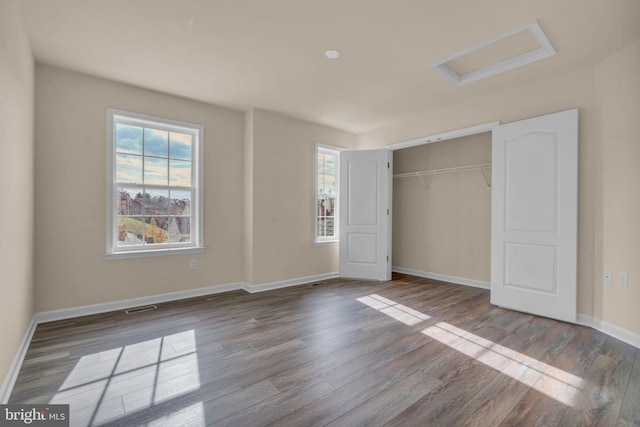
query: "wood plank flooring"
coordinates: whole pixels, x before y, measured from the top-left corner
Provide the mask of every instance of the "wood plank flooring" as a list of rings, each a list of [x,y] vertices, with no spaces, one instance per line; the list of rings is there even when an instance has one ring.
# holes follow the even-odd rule
[[[70,403],[71,425],[140,426],[325,426],[509,426],[640,425],[640,350],[592,329],[490,306],[488,291],[394,273],[393,280],[386,283],[336,279],[317,286],[304,285],[252,295],[237,291],[157,305],[159,310],[127,315],[116,312],[44,324],[37,327],[9,403]]]

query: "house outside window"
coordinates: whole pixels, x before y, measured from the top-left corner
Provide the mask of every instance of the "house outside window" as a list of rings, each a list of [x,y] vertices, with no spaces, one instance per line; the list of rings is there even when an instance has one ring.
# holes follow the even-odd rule
[[[200,252],[204,250],[202,239],[202,159],[204,128],[199,125],[112,109],[107,110],[108,163],[107,168],[107,258],[162,255],[173,253]]]
[[[340,151],[339,148],[322,145],[316,145],[316,186],[315,209],[315,243],[334,242],[338,242],[338,200],[339,178],[339,155]]]

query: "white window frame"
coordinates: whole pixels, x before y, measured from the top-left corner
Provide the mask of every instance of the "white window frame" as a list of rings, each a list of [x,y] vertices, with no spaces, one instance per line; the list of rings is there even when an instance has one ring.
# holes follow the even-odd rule
[[[132,258],[193,253],[202,253],[205,249],[203,242],[203,175],[204,127],[201,125],[116,109],[107,108],[107,145],[106,238],[106,259]],[[119,185],[116,181],[116,123],[121,123],[163,130],[192,134],[191,187],[177,187],[185,191],[191,190],[191,237],[190,242],[176,242],[172,243],[148,245],[144,243],[137,245],[117,246],[118,216],[117,190]],[[142,183],[120,183],[121,185],[133,185],[151,189],[176,188],[175,186],[146,185]]]
[[[314,205],[313,209],[314,241],[314,245],[318,246],[329,245],[335,245],[339,243],[339,231],[338,227],[339,209],[339,202],[340,156],[340,151],[344,150],[343,148],[322,144],[316,144],[314,155],[315,172],[314,179]],[[318,164],[318,154],[321,152],[328,152],[336,155],[335,174],[336,187],[335,192],[334,223],[334,236],[318,236],[318,200],[319,196],[318,191],[318,177],[319,173]]]

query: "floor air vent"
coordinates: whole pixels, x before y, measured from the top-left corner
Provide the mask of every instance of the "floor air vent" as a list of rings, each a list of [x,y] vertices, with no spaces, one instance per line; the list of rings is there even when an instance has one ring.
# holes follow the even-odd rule
[[[137,307],[125,310],[125,314],[132,314],[149,311],[156,310],[158,306],[154,305],[149,305],[145,306]]]
[[[323,281],[321,281],[319,282],[310,283],[309,286],[317,286],[324,285],[327,283]]]

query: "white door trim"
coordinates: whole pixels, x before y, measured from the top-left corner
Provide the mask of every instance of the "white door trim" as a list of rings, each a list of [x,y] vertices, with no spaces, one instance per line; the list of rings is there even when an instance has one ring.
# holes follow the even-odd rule
[[[495,127],[500,125],[500,121],[490,122],[463,128],[452,130],[433,135],[421,137],[414,139],[385,146],[391,150],[395,150],[407,148],[437,142],[448,140],[481,133],[490,132]]]

